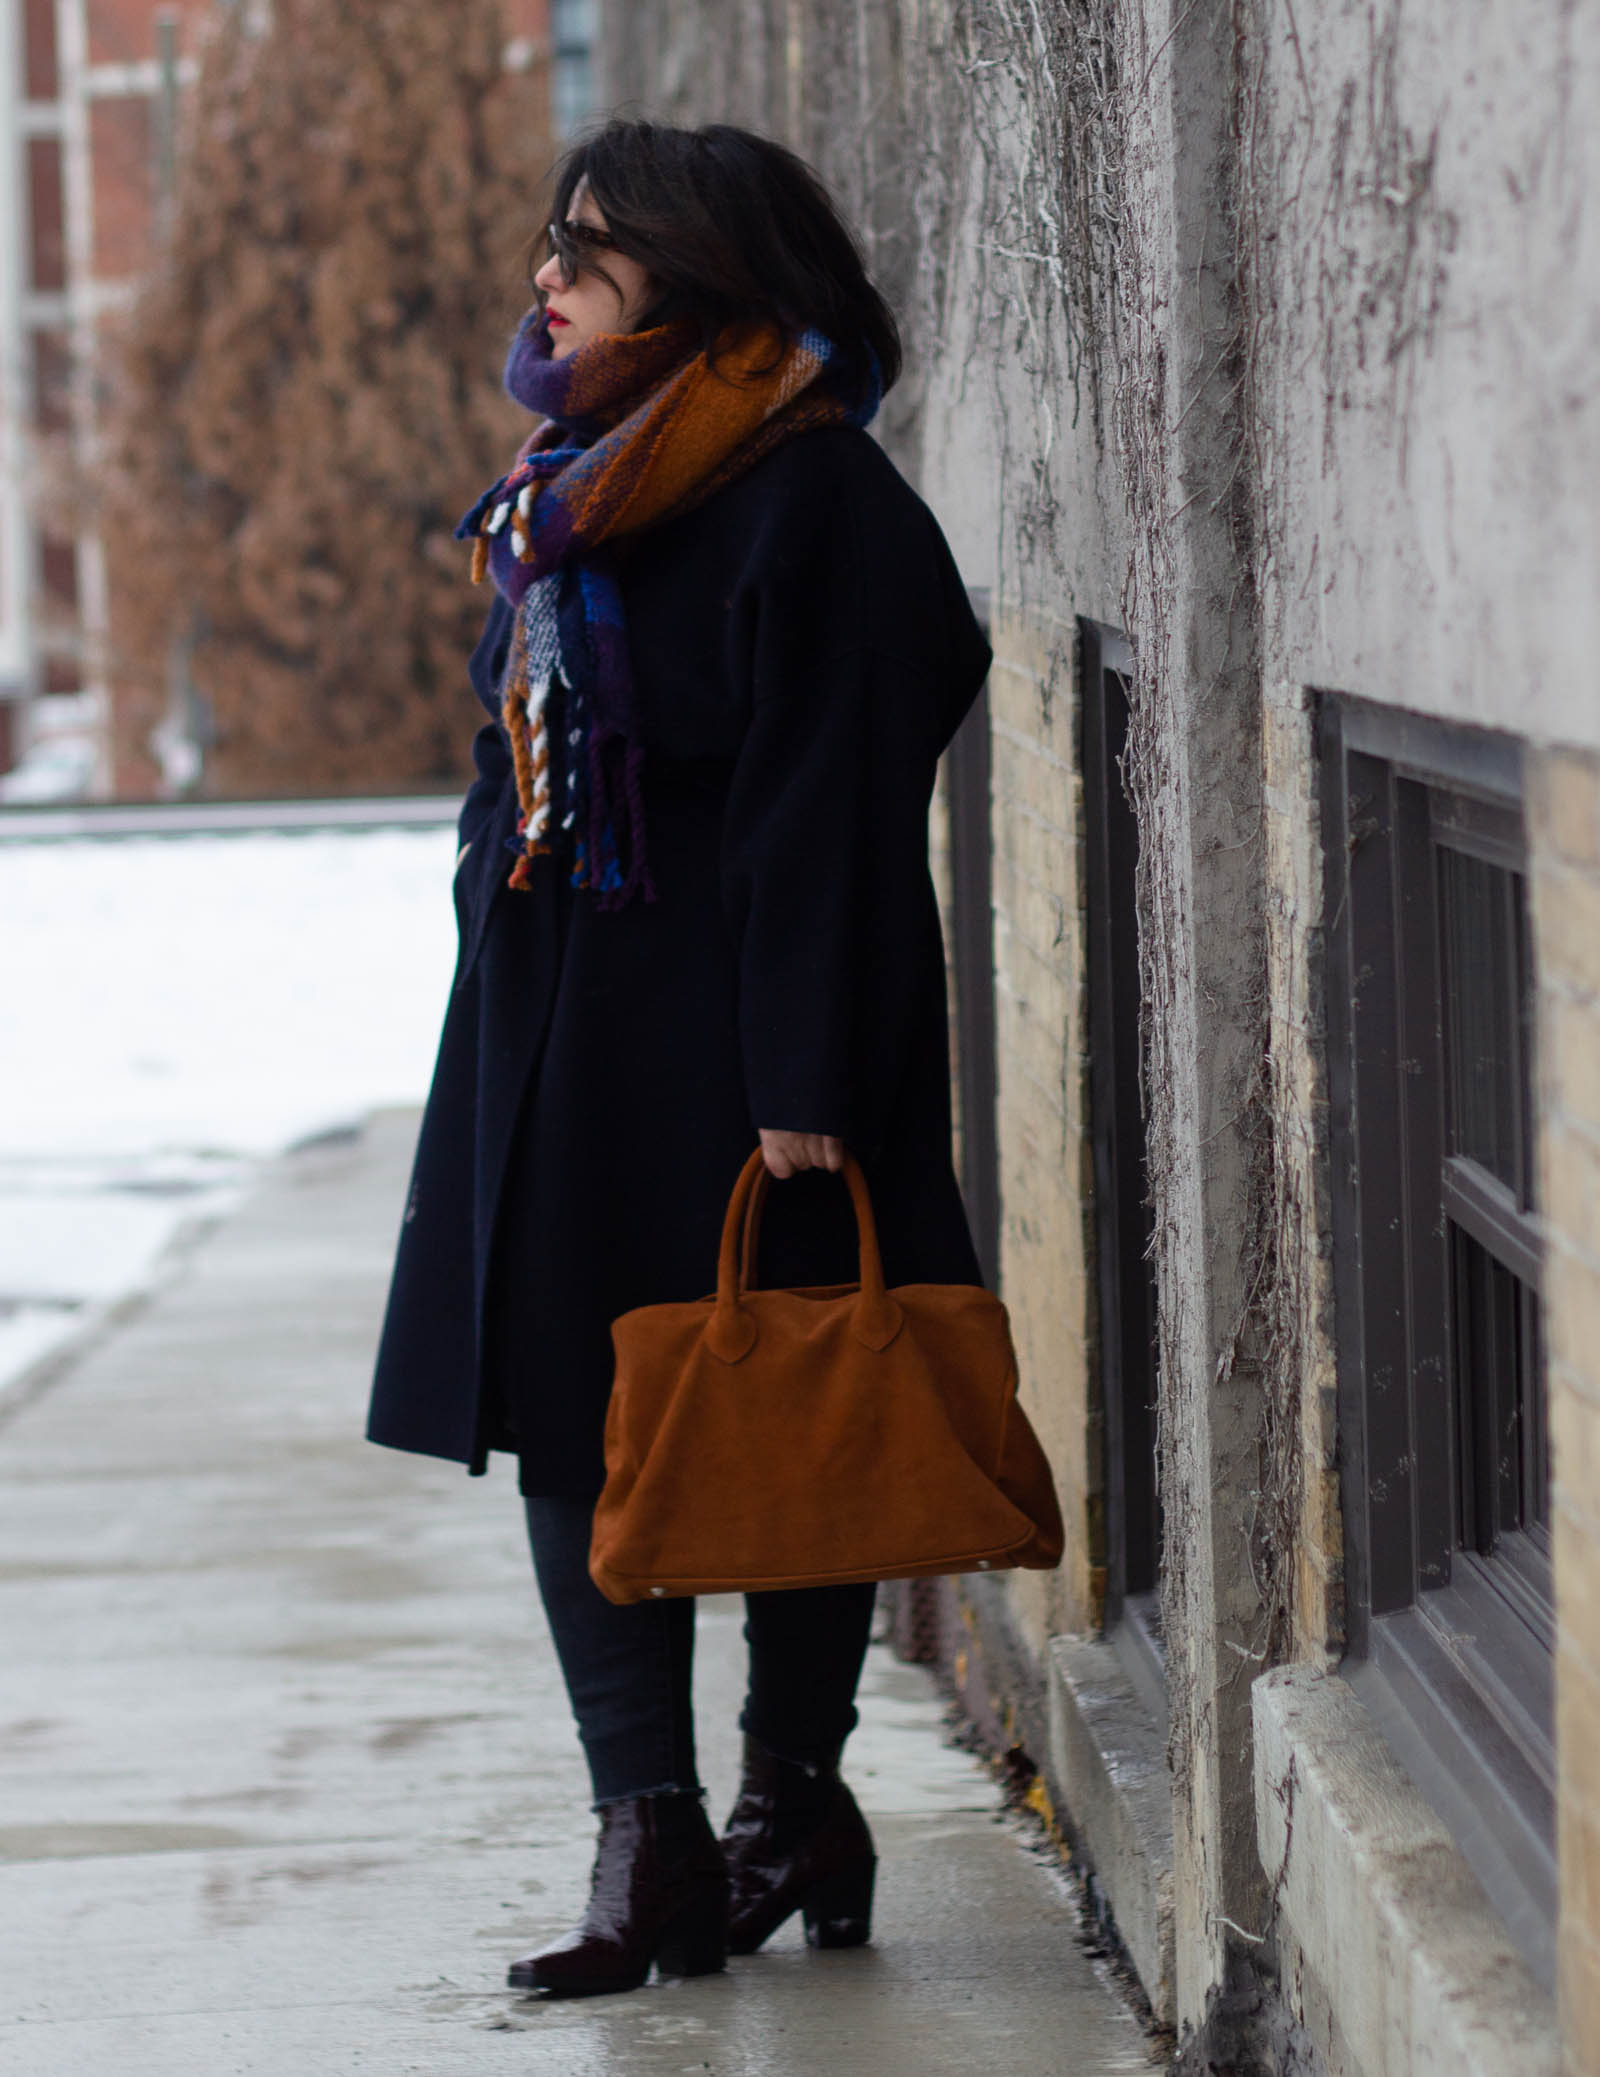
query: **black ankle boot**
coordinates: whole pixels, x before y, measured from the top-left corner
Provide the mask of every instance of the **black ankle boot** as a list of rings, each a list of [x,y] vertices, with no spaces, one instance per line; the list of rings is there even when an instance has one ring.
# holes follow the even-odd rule
[[[602,1806],[589,1904],[580,1926],[557,1942],[512,1964],[507,1981],[513,1990],[572,1996],[628,1991],[645,1983],[653,1962],[662,1976],[693,1976],[722,1971],[726,1959],[729,1888],[726,1865],[697,1795],[644,1796]]]
[[[731,1954],[752,1954],[797,1909],[803,1914],[807,1942],[819,1948],[855,1947],[869,1939],[876,1859],[872,1838],[853,1796],[837,1772],[837,1759],[813,1765],[782,1759],[749,1736],[745,1738],[743,1783],[721,1843],[732,1886],[728,1940]]]

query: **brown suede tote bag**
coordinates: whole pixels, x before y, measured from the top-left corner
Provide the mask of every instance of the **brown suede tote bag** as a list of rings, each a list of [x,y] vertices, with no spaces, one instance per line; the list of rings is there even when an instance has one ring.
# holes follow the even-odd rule
[[[715,1296],[633,1310],[613,1323],[616,1370],[605,1435],[607,1481],[596,1508],[590,1566],[595,1583],[616,1604],[658,1596],[787,1588],[1023,1567],[1049,1569],[1060,1561],[1065,1535],[1048,1462],[1016,1398],[1017,1368],[1004,1305],[979,1286],[909,1285],[886,1291],[869,1194],[859,1165],[847,1156],[844,1174],[854,1202],[860,1241],[859,1284],[805,1289],[753,1289],[752,1268],[767,1171],[758,1150],[742,1170],[726,1211]]]

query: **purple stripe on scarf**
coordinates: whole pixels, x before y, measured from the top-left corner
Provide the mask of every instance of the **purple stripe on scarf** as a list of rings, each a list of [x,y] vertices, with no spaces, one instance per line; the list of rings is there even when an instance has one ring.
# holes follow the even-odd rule
[[[514,607],[520,607],[535,579],[569,568],[577,583],[564,589],[558,631],[561,676],[569,691],[571,719],[583,745],[567,745],[576,880],[591,887],[604,908],[620,907],[636,894],[656,898],[647,858],[643,771],[622,597],[605,540],[642,480],[663,437],[660,422],[647,440],[645,416],[663,413],[662,390],[695,363],[701,348],[690,326],[674,325],[593,340],[558,362],[544,312],[536,308],[520,324],[508,354],[504,380],[511,396],[546,422],[507,474],[478,500],[456,531],[486,541],[488,573]],[[866,424],[879,401],[876,380],[812,330],[792,344],[798,357],[784,365],[760,426],[742,435],[740,444],[706,461],[699,494],[707,494],[778,441],[810,424]],[[526,515],[514,509],[520,493],[535,487]],[[511,506],[497,532],[487,528],[501,505]],[[526,543],[526,560],[513,545],[514,533]]]

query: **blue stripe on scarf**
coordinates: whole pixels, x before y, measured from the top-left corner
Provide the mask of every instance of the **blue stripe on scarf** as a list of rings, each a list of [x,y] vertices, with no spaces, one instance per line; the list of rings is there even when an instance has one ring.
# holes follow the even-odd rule
[[[560,501],[535,499],[527,516],[510,512],[497,533],[488,536],[488,523],[499,504],[512,504],[523,487],[556,478],[590,451],[585,439],[603,428],[557,417],[567,444],[533,449],[481,496],[455,529],[458,540],[484,535],[489,541],[489,568],[497,585],[519,610],[535,573],[564,567],[558,614],[560,681],[566,690],[563,714],[551,730],[551,801],[563,800],[552,819],[572,840],[572,885],[593,890],[606,908],[619,907],[637,892],[655,898],[646,859],[641,777],[644,754],[636,732],[623,602],[612,559],[602,551],[570,557],[570,515]],[[813,327],[798,342],[819,363],[816,379],[847,405],[842,422],[864,428],[877,413],[883,392],[877,358],[845,354]],[[548,410],[552,399],[525,395],[515,373],[527,356],[553,375],[548,341],[537,338],[543,315],[535,310],[521,324],[508,362],[507,387],[521,401]],[[532,550],[524,564],[511,546],[513,529],[522,531]]]

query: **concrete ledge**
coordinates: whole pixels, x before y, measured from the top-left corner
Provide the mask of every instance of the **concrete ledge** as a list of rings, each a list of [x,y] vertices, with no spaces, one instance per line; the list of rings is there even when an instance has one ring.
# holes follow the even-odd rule
[[[1075,1854],[1092,1872],[1109,1905],[1117,1931],[1160,2024],[1173,2025],[1175,2009],[1171,1780],[1166,1762],[1164,1733],[1136,1692],[1109,1645],[1086,1637],[1062,1636],[1050,1641],[1048,1667],[1050,1768],[1064,1808],[1061,1812]]]
[[[1555,2006],[1526,1968],[1461,1853],[1397,1762],[1346,1682],[1310,1667],[1284,1667],[1263,1675],[1253,1687],[1257,1840],[1278,1912],[1364,2077],[1559,2077],[1561,2054]]]

